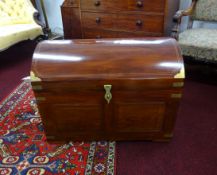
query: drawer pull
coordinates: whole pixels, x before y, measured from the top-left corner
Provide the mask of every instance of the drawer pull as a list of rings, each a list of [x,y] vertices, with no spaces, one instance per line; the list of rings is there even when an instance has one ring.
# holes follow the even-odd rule
[[[70,5],[74,5],[74,1],[72,0],[70,1],[69,2]]]
[[[143,8],[143,2],[141,1],[137,1],[137,5],[136,3],[137,7],[141,8],[142,6]]]
[[[112,98],[111,89],[112,89],[112,85],[104,85],[104,88],[106,92],[104,98],[105,96],[105,99],[107,102],[109,104]]]
[[[96,6],[100,6],[100,1],[95,1],[94,5]]]
[[[101,35],[98,35],[97,34],[96,39],[101,39],[102,38]]]
[[[143,22],[141,20],[137,20],[136,23],[137,26],[142,26]]]
[[[99,17],[96,18],[96,22],[98,25],[101,21],[101,18]]]

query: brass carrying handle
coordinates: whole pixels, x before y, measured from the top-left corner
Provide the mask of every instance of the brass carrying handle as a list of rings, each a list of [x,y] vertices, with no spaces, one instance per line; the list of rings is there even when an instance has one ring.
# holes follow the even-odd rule
[[[108,104],[109,104],[112,98],[111,89],[112,89],[112,85],[104,85],[104,88],[106,92],[104,97]]]

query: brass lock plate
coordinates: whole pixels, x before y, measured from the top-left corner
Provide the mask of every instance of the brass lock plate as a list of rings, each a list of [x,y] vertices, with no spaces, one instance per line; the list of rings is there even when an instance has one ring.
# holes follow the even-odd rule
[[[112,98],[111,89],[112,89],[112,85],[104,85],[104,88],[106,92],[104,97],[108,104],[109,104]]]

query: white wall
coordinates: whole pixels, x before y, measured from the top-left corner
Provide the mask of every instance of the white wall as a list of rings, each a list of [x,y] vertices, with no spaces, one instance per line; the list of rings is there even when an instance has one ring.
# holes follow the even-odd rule
[[[61,11],[60,7],[62,4],[64,0],[44,0],[44,4],[48,20],[49,26],[51,28],[52,32],[57,33],[63,35],[63,29],[62,22]],[[37,0],[37,5],[39,8],[39,12],[42,13],[41,9],[39,3],[40,5],[40,0]],[[42,14],[41,16],[43,16]]]
[[[52,32],[56,33],[63,34],[63,30],[61,12],[60,7],[62,4],[64,0],[44,0],[45,7],[48,18],[50,29],[51,27]],[[217,23],[209,23],[199,22],[195,22],[194,25],[194,27],[204,27],[213,28],[217,28]],[[180,0],[180,9],[185,9],[190,5],[191,1],[192,0]],[[181,28],[183,30],[185,27],[186,29],[188,19],[186,16],[183,20]],[[39,2],[36,3],[39,4]],[[40,0],[36,0],[38,1]]]

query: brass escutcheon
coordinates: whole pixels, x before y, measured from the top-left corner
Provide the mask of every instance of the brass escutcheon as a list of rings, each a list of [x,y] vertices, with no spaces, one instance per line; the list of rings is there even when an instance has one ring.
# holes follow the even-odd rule
[[[105,99],[107,102],[109,104],[112,98],[111,89],[112,89],[112,85],[104,85],[104,88],[106,92],[104,98],[105,96]]]

